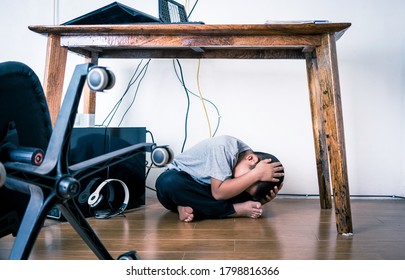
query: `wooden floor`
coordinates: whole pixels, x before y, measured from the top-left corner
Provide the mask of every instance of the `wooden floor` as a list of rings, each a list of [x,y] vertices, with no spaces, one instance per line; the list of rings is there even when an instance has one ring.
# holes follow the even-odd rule
[[[225,259],[280,260],[394,260],[405,260],[405,199],[351,199],[354,233],[352,237],[337,235],[333,210],[321,210],[317,198],[286,198],[280,196],[265,206],[264,216],[256,220],[245,218],[218,220],[209,220],[187,223],[179,222],[176,214],[166,211],[154,197],[148,197],[146,206],[126,212],[126,218],[118,217],[108,220],[97,220],[89,217],[90,223],[114,258],[127,251],[136,250],[141,259],[206,260]],[[90,260],[96,258],[68,223],[49,220],[41,232],[30,259],[65,259],[74,260],[81,259]],[[13,240],[11,235],[0,239],[0,259],[7,259]]]

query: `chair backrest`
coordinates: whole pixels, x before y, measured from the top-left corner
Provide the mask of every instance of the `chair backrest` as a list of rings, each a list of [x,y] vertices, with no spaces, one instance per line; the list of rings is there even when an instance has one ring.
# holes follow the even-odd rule
[[[0,144],[6,136],[9,123],[13,121],[15,123],[21,146],[41,148],[45,152],[52,132],[52,124],[44,92],[41,84],[37,76],[31,68],[21,62],[9,61],[0,63]]]
[[[52,131],[52,124],[44,92],[41,84],[37,76],[31,68],[21,62],[9,61],[0,63],[0,150],[8,131],[10,122],[14,122],[18,135],[19,144],[22,146],[39,148],[46,151]],[[28,195],[2,187],[0,190],[0,237],[11,233],[16,234],[21,220],[24,214],[29,197]]]

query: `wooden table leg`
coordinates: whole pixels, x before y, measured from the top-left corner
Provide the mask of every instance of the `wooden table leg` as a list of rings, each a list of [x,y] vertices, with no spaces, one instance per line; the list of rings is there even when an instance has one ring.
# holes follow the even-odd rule
[[[83,99],[84,97],[83,104],[83,113],[86,114],[95,114],[96,104],[96,94],[92,91],[90,89],[87,84],[86,82],[83,89]],[[92,52],[92,57],[88,58],[85,59],[85,63],[99,64],[98,63],[98,53],[94,52],[93,54]]]
[[[60,36],[58,35],[50,34],[48,37],[48,42],[47,49],[45,70],[44,85],[44,89],[53,125],[55,124],[56,120],[61,104],[62,95],[65,72],[67,57],[67,48],[60,46]]]
[[[336,40],[334,34],[327,34],[322,37],[322,45],[316,48],[316,54],[318,69],[318,76],[323,107],[326,136],[328,147],[328,152],[330,164],[331,177],[334,199],[336,219],[337,230],[339,234],[349,234],[353,232],[350,202],[350,197],[347,170],[346,156],[341,98],[339,80],[338,68],[336,50]]]
[[[330,181],[329,164],[327,146],[323,113],[323,108],[318,77],[318,71],[316,61],[312,52],[307,52],[306,57],[307,72],[309,91],[310,101],[312,122],[316,157],[316,161],[318,180],[320,199],[320,204],[322,209],[332,209],[331,188]]]

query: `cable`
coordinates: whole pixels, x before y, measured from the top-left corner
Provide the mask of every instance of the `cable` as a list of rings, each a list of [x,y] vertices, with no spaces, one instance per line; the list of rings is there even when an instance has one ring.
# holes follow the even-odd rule
[[[199,1],[200,0],[196,0],[190,12],[187,17],[188,20],[189,18],[194,10],[194,9]]]
[[[126,89],[121,97],[114,106],[113,108],[106,117],[103,121],[101,125],[102,126],[109,126],[117,111],[123,99],[128,92],[131,87],[137,80],[142,73],[146,66],[147,65],[148,65],[151,59],[149,59],[146,65],[141,69],[141,73],[140,73],[137,75],[139,69],[143,62],[143,60],[140,61],[135,70],[128,84]],[[105,121],[106,123],[109,118],[107,125],[105,125]],[[135,76],[135,80],[134,78]]]
[[[99,126],[108,126],[113,118],[121,103],[124,96],[125,96],[129,89],[130,88],[132,79],[133,79],[137,72],[142,62],[142,59],[141,61],[138,65],[130,80],[129,84],[128,84],[126,89],[124,93],[118,101],[114,106],[113,108],[106,117],[103,121],[101,125]],[[110,118],[110,120],[107,125],[103,124],[108,120],[106,119]]]
[[[146,179],[147,179],[151,169],[153,168],[154,164],[152,159],[151,158],[151,162],[150,166],[149,164],[146,160],[146,165],[147,171],[145,175],[145,181],[146,183]],[[150,135],[152,143],[156,143],[155,142],[153,134],[150,130],[146,130],[146,133]],[[153,188],[146,185],[145,186],[146,188],[152,191],[156,192],[156,189]]]
[[[145,180],[146,180],[150,172],[150,171],[153,167],[153,160],[151,160],[151,164],[149,166],[149,164],[146,160],[146,165],[145,163],[147,170],[147,171],[145,175]],[[154,138],[154,137],[151,131],[147,130],[146,129],[146,133],[149,134],[150,134],[152,143],[155,143]]]
[[[206,102],[207,102],[213,106],[217,113],[217,124],[213,134],[211,135],[214,136],[215,136],[219,128],[220,124],[221,116],[218,107],[211,101],[205,98],[202,99]],[[185,86],[182,81],[179,75],[175,66],[174,62],[173,60],[174,69],[177,77],[179,81],[182,85],[184,88]],[[194,96],[198,98],[200,98],[201,97],[191,91],[187,88],[187,91]]]
[[[206,106],[205,105],[204,99],[202,95],[201,89],[200,88],[200,84],[199,77],[200,69],[201,59],[198,60],[197,75],[197,84],[198,90],[200,97],[200,99],[202,103],[205,113],[205,114],[207,121],[209,133],[209,137],[212,137],[211,129],[211,125],[209,117]]]
[[[187,0],[185,0],[184,6],[186,11],[188,11],[189,5],[189,1]]]
[[[185,129],[184,127],[185,132],[184,132],[185,134],[181,150],[181,152],[183,152],[187,140],[188,134],[188,118],[190,107],[190,100],[188,90],[185,84],[182,68],[182,67],[178,59],[174,60],[176,61],[179,67],[180,72],[181,82],[185,91],[187,99],[187,106],[185,118]],[[174,64],[174,61],[173,62]]]
[[[151,131],[147,130],[146,129],[146,133],[150,135],[151,136],[151,140],[153,144],[154,142],[155,144],[154,137]]]
[[[141,83],[145,76],[149,66],[151,59],[148,60],[148,61],[143,68],[142,67],[141,74],[143,71],[143,74],[138,83],[135,93],[131,102],[127,109],[124,113],[118,125],[119,126],[120,126],[122,122],[129,110],[132,106],[133,105],[138,93],[139,88]]]

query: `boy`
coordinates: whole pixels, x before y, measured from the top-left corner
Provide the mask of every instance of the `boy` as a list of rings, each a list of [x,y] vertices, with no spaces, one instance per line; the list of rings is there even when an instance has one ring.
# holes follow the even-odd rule
[[[259,218],[262,213],[262,203],[268,202],[274,198],[282,185],[270,192],[262,202],[251,200],[255,190],[255,183],[264,182],[281,183],[279,179],[284,177],[284,169],[280,162],[271,162],[271,159],[263,159],[242,141],[231,136],[219,136],[204,140],[188,150],[175,157],[172,163],[168,165],[168,169],[159,176],[156,182],[157,197],[163,206],[167,209],[178,212],[180,221],[190,222],[195,218],[199,219],[237,217]]]

